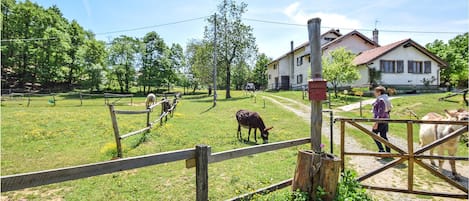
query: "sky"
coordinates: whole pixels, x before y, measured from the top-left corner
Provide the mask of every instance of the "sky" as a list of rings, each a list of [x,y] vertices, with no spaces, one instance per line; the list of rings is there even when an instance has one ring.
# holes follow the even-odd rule
[[[276,58],[289,51],[290,47],[290,41],[294,41],[295,46],[308,41],[307,20],[316,17],[321,17],[321,31],[324,32],[332,28],[337,29],[344,34],[356,29],[371,38],[372,34],[370,30],[376,28],[380,30],[379,37],[379,45],[384,45],[403,39],[410,38],[422,45],[432,42],[436,39],[447,41],[460,33],[469,32],[468,0],[437,1],[431,0],[363,0],[350,1],[338,0],[300,0],[296,1],[278,0],[244,0],[248,5],[248,10],[244,15],[244,22],[253,27],[254,34],[260,52],[265,53],[272,58]],[[100,40],[109,41],[120,35],[126,35],[140,38],[150,31],[155,31],[164,39],[167,44],[178,43],[185,47],[186,43],[193,39],[201,39],[207,22],[205,18],[215,12],[219,0],[114,0],[32,0],[43,7],[58,6],[66,19],[75,20],[86,29],[93,31]],[[173,22],[182,22],[170,25],[163,25]],[[281,23],[268,23],[259,21],[279,22]],[[143,29],[131,30],[143,27],[148,27]],[[415,33],[416,31],[429,33]],[[116,33],[108,32],[121,31]]]

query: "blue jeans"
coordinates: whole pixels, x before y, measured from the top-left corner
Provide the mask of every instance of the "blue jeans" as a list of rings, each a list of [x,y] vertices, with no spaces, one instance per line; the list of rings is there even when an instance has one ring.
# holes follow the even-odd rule
[[[386,140],[388,140],[387,135],[388,130],[389,128],[388,123],[378,123],[378,128],[375,130],[373,130],[374,133],[379,135]],[[383,146],[382,143],[376,140],[374,140],[379,150],[379,152],[384,152]],[[391,151],[389,147],[387,146],[385,146],[386,152],[390,152]]]

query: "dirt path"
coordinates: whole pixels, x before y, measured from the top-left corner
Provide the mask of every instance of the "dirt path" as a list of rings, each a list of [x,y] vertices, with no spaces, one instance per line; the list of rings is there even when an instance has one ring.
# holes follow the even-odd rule
[[[339,107],[337,109],[344,111],[350,111],[355,109],[359,109],[360,107],[360,103],[358,102],[359,103],[355,103]],[[372,104],[375,100],[376,99],[366,99],[368,100],[363,100],[362,102],[362,106],[368,105]],[[395,99],[400,97],[392,96],[394,97],[389,97],[389,100]]]
[[[365,184],[384,187],[401,188],[407,188],[407,168],[406,163],[393,167],[373,177],[368,179],[363,182]],[[275,104],[280,106],[286,110],[292,112],[304,120],[308,122],[310,121],[310,107],[298,101],[287,98],[269,94],[264,96],[265,99],[270,101]],[[347,164],[346,167],[355,169],[360,176],[372,170],[382,166],[388,162],[390,162],[373,157],[347,157],[346,160]],[[439,192],[448,192],[461,193],[458,189],[451,187],[447,184],[439,180],[434,182],[424,178],[414,177],[414,189]],[[375,198],[379,200],[427,200],[432,199],[431,197],[419,196],[408,194],[395,193],[380,191],[370,191]],[[348,152],[365,152],[376,151],[366,149],[352,137],[346,135],[345,140],[345,147]],[[467,178],[469,175],[467,168],[460,164],[459,163],[457,168],[463,179],[462,183],[467,186]],[[404,139],[392,137],[392,134],[389,134],[390,140],[393,144],[404,145],[407,143]],[[336,130],[333,136],[335,144],[340,144],[340,137],[337,126],[336,124],[334,130]],[[324,120],[328,119],[327,115],[323,117],[323,130],[329,131],[329,122]],[[457,199],[453,199],[434,197],[438,200],[459,200]],[[449,165],[446,161],[444,168],[446,169],[450,169]],[[328,132],[324,132],[323,136],[329,139]],[[417,148],[418,144],[414,142],[414,147]],[[347,129],[353,129],[353,128],[347,125]],[[404,150],[408,149],[405,147],[400,147]],[[374,143],[373,142],[370,138],[370,143]]]

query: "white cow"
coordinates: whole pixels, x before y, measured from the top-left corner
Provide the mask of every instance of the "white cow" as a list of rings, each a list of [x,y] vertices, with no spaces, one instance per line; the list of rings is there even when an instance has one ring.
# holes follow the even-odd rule
[[[147,96],[146,100],[145,104],[146,102],[146,108],[147,108],[152,105],[156,103],[156,98],[155,94],[151,93],[150,92]]]
[[[420,127],[419,138],[420,136],[420,146],[422,147],[427,145],[431,143],[436,140],[440,139],[444,137],[458,129],[462,128],[462,125],[455,125],[433,124],[422,124]],[[463,121],[467,121],[469,114],[466,110],[462,109],[451,111],[445,110],[447,118],[436,113],[429,113],[422,118],[422,120],[437,120],[457,121],[455,120]],[[443,156],[446,149],[448,151],[448,155],[454,156],[457,151],[458,143],[458,139],[454,138],[436,147],[438,151],[438,155]],[[451,169],[455,180],[459,180],[456,170],[455,164],[455,160],[450,160]],[[439,160],[439,170],[442,171],[443,160]],[[430,155],[433,155],[433,149],[430,149]],[[431,159],[431,164],[435,166],[433,159]]]

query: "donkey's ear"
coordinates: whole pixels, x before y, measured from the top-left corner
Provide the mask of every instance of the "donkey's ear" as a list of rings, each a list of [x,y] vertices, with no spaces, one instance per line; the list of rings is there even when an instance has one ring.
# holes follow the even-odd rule
[[[465,112],[467,111],[463,108],[461,108],[456,111],[458,112]]]
[[[455,114],[458,112],[448,111],[447,109],[443,110],[445,111],[446,115],[448,118],[454,117],[458,114]]]
[[[264,131],[268,131],[274,128],[272,127],[268,127],[270,128],[265,128]]]

